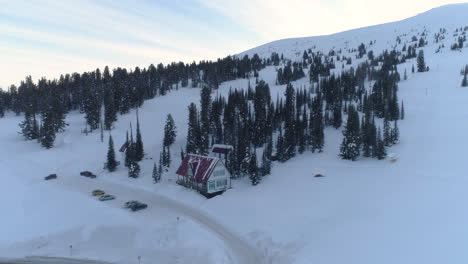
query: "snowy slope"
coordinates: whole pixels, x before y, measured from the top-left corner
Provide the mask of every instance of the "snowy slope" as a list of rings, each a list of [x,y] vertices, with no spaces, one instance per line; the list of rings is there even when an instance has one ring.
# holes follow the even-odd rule
[[[4,180],[0,187],[0,197],[3,202],[0,224],[0,256],[17,257],[30,255],[69,256],[69,245],[73,245],[72,256],[133,264],[138,256],[145,260],[163,263],[256,263],[259,255],[267,263],[468,263],[468,253],[465,248],[468,243],[468,194],[466,190],[468,169],[465,165],[468,90],[460,87],[461,78],[459,71],[468,61],[468,47],[461,51],[450,51],[450,45],[455,41],[454,30],[468,25],[468,3],[442,7],[403,21],[349,31],[328,36],[281,40],[252,49],[242,54],[258,54],[266,58],[274,51],[293,59],[301,58],[304,50],[315,46],[314,51],[343,50],[344,55],[353,57],[353,66],[360,62],[348,50],[355,49],[362,42],[377,55],[384,49],[401,49],[404,43],[410,43],[413,35],[419,37],[426,30],[428,44],[424,49],[430,72],[410,74],[414,59],[398,66],[399,73],[408,72],[408,80],[399,82],[401,100],[405,101],[406,119],[400,123],[401,143],[391,148],[399,157],[396,163],[361,158],[358,162],[342,161],[337,156],[342,131],[327,128],[325,150],[320,154],[305,153],[284,164],[274,164],[272,175],[265,177],[260,185],[253,187],[246,178],[233,181],[234,188],[222,195],[208,200],[194,192],[176,185],[174,172],[180,159],[178,151],[184,146],[187,129],[187,107],[190,102],[199,103],[199,89],[180,89],[146,102],[140,110],[141,128],[148,159],[141,163],[142,177],[130,180],[124,167],[111,175],[102,169],[107,149],[107,136],[101,144],[99,131],[86,136],[80,132],[84,125],[83,114],[69,113],[67,131],[59,135],[54,150],[44,150],[36,142],[24,142],[18,134],[17,124],[23,119],[10,114],[0,120],[0,176]],[[168,113],[172,113],[178,128],[177,140],[172,149],[173,166],[159,185],[151,184],[151,169],[161,150],[164,121]],[[130,122],[135,122],[135,112],[120,117],[112,134],[117,149],[123,142]],[[273,97],[282,96],[285,86],[275,85],[276,67],[267,67],[258,74],[269,83]],[[148,202],[150,209],[133,214],[119,207],[130,198]],[[117,200],[103,203],[97,201],[88,193],[99,188],[117,195]],[[223,83],[217,93],[225,96],[231,88],[247,89],[249,79]],[[433,43],[433,36],[442,27],[447,29],[445,39],[439,43]],[[99,175],[95,180],[81,178],[78,173],[88,169]],[[57,181],[45,182],[42,177],[55,172],[60,176]],[[304,78],[293,83],[295,87],[308,87],[308,80]],[[434,53],[442,43],[446,46],[440,53]],[[325,174],[325,178],[312,178],[315,173]],[[403,43],[395,45],[399,35]]]
[[[466,16],[468,9],[468,2],[461,4],[452,4],[433,9],[421,14],[401,21],[351,30],[330,35],[310,37],[285,39],[271,42],[241,53],[237,56],[242,56],[247,55],[252,56],[256,54],[263,58],[269,57],[273,51],[283,55],[287,58],[293,59],[302,59],[302,55],[305,50],[311,48],[315,51],[321,51],[325,53],[333,49],[339,49],[356,48],[362,43],[367,44],[371,41],[378,41],[372,48],[375,54],[379,54],[385,49],[390,50],[394,43],[397,36],[406,35],[410,37],[418,33],[422,33],[424,29],[428,30],[434,33],[438,32],[440,28],[454,29],[458,27],[467,26],[468,22]]]

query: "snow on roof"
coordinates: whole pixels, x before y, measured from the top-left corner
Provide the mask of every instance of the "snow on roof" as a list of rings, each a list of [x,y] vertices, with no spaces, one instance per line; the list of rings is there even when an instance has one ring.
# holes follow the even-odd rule
[[[186,177],[194,177],[197,182],[206,182],[211,175],[219,160],[218,158],[212,157],[203,156],[194,154],[187,154],[178,169],[176,174]],[[189,169],[191,169],[193,175],[189,174]]]
[[[232,152],[233,147],[230,145],[218,144],[214,144],[211,151],[212,153],[223,154],[228,154],[231,150]]]

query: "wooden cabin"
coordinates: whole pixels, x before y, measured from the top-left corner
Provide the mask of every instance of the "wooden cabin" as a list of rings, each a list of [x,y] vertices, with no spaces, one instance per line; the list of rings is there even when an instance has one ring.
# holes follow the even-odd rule
[[[205,196],[210,197],[221,193],[225,191],[229,188],[231,188],[231,176],[224,164],[221,158],[209,156],[202,156],[194,154],[187,154],[181,164],[176,173],[178,177],[177,183],[189,188],[195,189]]]

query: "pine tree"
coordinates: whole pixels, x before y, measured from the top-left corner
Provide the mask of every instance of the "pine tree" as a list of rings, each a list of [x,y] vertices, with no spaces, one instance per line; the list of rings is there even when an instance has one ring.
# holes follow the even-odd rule
[[[140,167],[138,163],[134,160],[133,160],[130,162],[128,174],[130,178],[138,178],[139,176],[140,171]]]
[[[158,183],[161,179],[161,177],[160,172],[156,163],[155,161],[152,173],[153,182],[156,183]]]
[[[360,154],[360,133],[359,116],[357,112],[352,105],[349,106],[347,123],[343,132],[344,137],[340,149],[340,155],[342,159],[345,159],[355,161]]]
[[[404,80],[407,80],[407,71],[405,68],[404,75]]]
[[[285,107],[285,121],[284,144],[284,152],[283,157],[284,161],[288,160],[295,156],[296,150],[296,133],[295,123],[296,125],[295,116],[295,91],[292,85],[288,84],[286,88],[285,94],[286,98]]]
[[[384,141],[382,139],[382,135],[380,127],[379,126],[377,131],[376,146],[376,157],[380,160],[384,159],[386,157],[386,153]]]
[[[144,155],[144,151],[141,133],[140,129],[140,125],[138,113],[138,109],[137,111],[137,121],[136,136],[136,140],[134,148],[134,157],[136,161],[140,161],[143,159]]]
[[[425,72],[426,70],[426,66],[424,57],[424,53],[423,50],[420,50],[417,57],[417,68],[418,72]]]
[[[106,130],[110,130],[112,129],[112,125],[117,119],[117,109],[115,105],[114,93],[113,93],[111,89],[109,89],[105,91],[104,102],[104,125]]]
[[[257,163],[256,152],[255,149],[251,155],[249,163],[249,167],[248,171],[249,175],[251,181],[254,186],[258,184],[260,182],[260,178],[258,174],[258,168]]]
[[[106,168],[111,172],[115,171],[117,167],[117,162],[115,158],[114,144],[113,141],[111,134],[109,137],[108,149],[107,158]]]
[[[177,133],[175,123],[170,113],[167,116],[166,123],[164,129],[164,134],[163,145],[167,147],[170,147],[175,141]]]
[[[271,172],[271,158],[273,145],[272,141],[272,137],[269,137],[268,141],[262,155],[262,163],[261,174],[262,176],[269,175]]]
[[[276,149],[276,156],[278,161],[282,162],[286,161],[285,156],[284,158],[285,152],[284,139],[282,133],[282,129],[280,126],[279,130],[279,134],[277,138]]]
[[[386,147],[391,146],[392,142],[391,135],[391,130],[390,128],[388,119],[385,118],[384,121],[384,125],[383,140],[384,144]]]
[[[412,73],[415,73],[414,63],[412,66]]]
[[[42,116],[42,121],[41,136],[40,141],[43,147],[47,148],[48,149],[52,148],[55,140],[56,134],[56,132],[54,128],[54,121],[53,117],[54,115],[52,111],[50,106],[49,108],[43,111]]]
[[[210,142],[209,137],[210,139],[210,119],[209,119],[211,111],[211,89],[206,85],[201,91],[201,98],[200,105],[201,103],[200,120],[200,141],[199,150],[201,155],[207,155],[209,150]]]
[[[403,100],[401,103],[401,114],[400,112],[401,116],[400,118],[402,121],[405,117],[405,114]]]
[[[468,72],[466,71],[465,70],[463,81],[462,79],[462,82],[461,86],[463,87],[467,87],[468,85],[468,78],[467,80],[468,76],[467,78]]]
[[[399,139],[399,130],[397,122],[397,120],[394,121],[394,126],[391,131],[391,143],[394,144],[398,143]]]
[[[322,152],[324,145],[324,127],[323,114],[321,98],[319,94],[314,100],[312,104],[312,108],[310,122],[309,121],[310,127],[310,141],[312,153],[313,152],[317,151]]]
[[[183,149],[182,147],[180,153],[181,157],[181,161],[183,161],[185,157],[185,154]]]
[[[199,148],[201,139],[200,138],[200,132],[198,114],[197,108],[195,104],[191,103],[188,108],[189,112],[188,127],[187,139],[186,152],[188,154],[194,153],[192,154],[199,154]]]

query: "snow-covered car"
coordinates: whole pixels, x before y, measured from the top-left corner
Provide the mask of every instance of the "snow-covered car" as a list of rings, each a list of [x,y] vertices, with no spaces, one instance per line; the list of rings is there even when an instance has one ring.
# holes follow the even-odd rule
[[[107,194],[106,194],[104,195],[103,195],[99,197],[99,201],[103,201],[114,200],[115,198],[115,196]]]
[[[47,176],[43,179],[48,180],[57,179],[57,175],[55,174],[51,174]]]
[[[80,172],[80,175],[85,177],[92,178],[96,178],[96,175],[89,171],[84,171]]]
[[[95,196],[100,196],[105,194],[105,192],[101,190],[97,189],[97,190],[92,191],[92,195]]]

